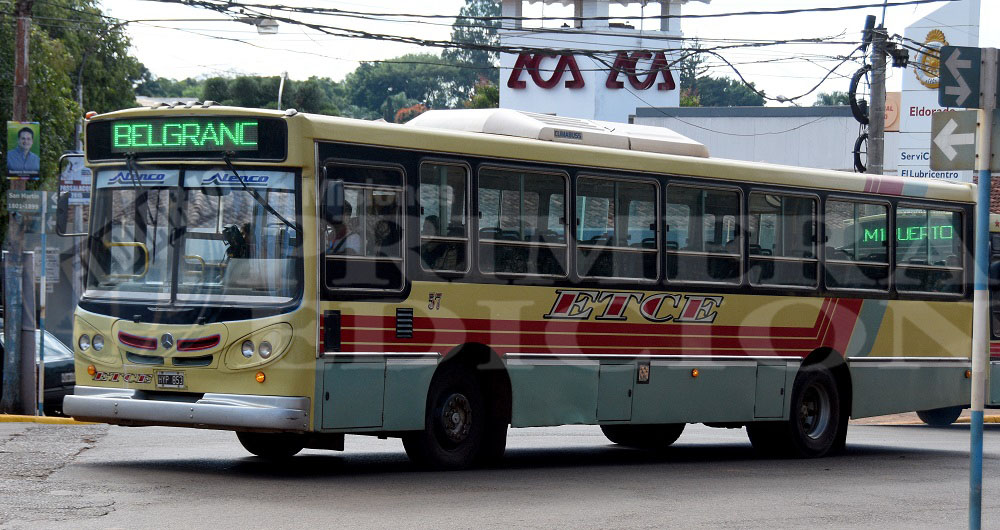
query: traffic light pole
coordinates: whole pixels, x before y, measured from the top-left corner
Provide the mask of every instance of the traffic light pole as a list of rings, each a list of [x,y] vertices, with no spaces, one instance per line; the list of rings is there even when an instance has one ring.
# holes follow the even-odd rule
[[[986,379],[989,366],[989,299],[988,286],[989,254],[989,211],[991,199],[991,138],[993,113],[996,107],[997,61],[997,48],[983,48],[982,53],[982,107],[979,111],[979,122],[976,151],[976,167],[978,174],[976,221],[974,295],[971,411],[970,428],[970,483],[969,528],[975,530],[981,528],[983,448],[983,431]]]

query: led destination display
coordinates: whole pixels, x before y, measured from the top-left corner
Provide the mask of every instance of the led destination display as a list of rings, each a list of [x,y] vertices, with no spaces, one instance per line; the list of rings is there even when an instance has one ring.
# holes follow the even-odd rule
[[[235,151],[256,150],[258,146],[258,120],[242,118],[216,118],[206,119],[182,118],[180,119],[158,119],[117,121],[111,127],[111,151],[115,153],[127,152],[170,151],[184,150],[193,151]]]
[[[284,118],[261,116],[178,115],[114,120],[95,120],[87,124],[87,147],[89,160],[119,160],[133,154],[139,159],[208,159],[217,160],[227,152],[232,152],[234,160],[255,160],[280,161],[286,159],[288,147],[288,127]]]

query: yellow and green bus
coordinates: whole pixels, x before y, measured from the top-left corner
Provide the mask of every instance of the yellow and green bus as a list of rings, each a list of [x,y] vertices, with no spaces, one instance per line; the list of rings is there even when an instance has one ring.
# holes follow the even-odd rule
[[[343,449],[344,434],[400,437],[410,458],[423,465],[454,469],[496,461],[504,452],[508,427],[597,424],[614,444],[657,450],[674,443],[687,423],[746,428],[754,448],[769,453],[816,458],[844,446],[849,418],[918,410],[938,420],[969,404],[974,186],[711,159],[703,146],[662,129],[500,110],[430,111],[403,125],[275,111],[194,104],[120,111],[92,117],[86,124],[86,156],[94,175],[86,287],[74,319],[77,386],[64,411],[79,419],[134,426],[158,425],[233,430],[248,451],[264,458],[289,457],[304,448]]]

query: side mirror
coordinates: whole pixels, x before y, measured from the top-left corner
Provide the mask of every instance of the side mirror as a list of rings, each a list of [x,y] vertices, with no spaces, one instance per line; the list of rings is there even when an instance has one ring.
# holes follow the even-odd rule
[[[323,220],[330,224],[339,224],[343,222],[344,200],[344,186],[343,181],[336,180],[334,181],[327,181],[323,194],[323,198],[321,208],[321,213]]]
[[[70,198],[74,192],[59,192],[57,196],[57,202],[55,215],[56,233],[61,236],[68,237],[88,236],[87,232],[69,232],[67,227],[70,223],[69,215],[70,211]],[[63,154],[59,160],[59,174],[63,175],[65,170],[71,163],[71,159],[78,159],[78,163],[82,166],[83,154]],[[74,229],[84,229],[77,225],[83,224],[83,217],[81,214],[74,224]],[[81,208],[90,207],[81,203],[76,205],[78,213],[84,212]]]

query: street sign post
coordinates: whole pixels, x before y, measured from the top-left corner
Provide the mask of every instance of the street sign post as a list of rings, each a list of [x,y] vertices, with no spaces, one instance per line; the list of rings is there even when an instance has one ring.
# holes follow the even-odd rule
[[[982,49],[973,47],[949,46],[941,47],[939,72],[940,78],[938,95],[940,105],[945,107],[964,108],[981,108],[981,75]]]

